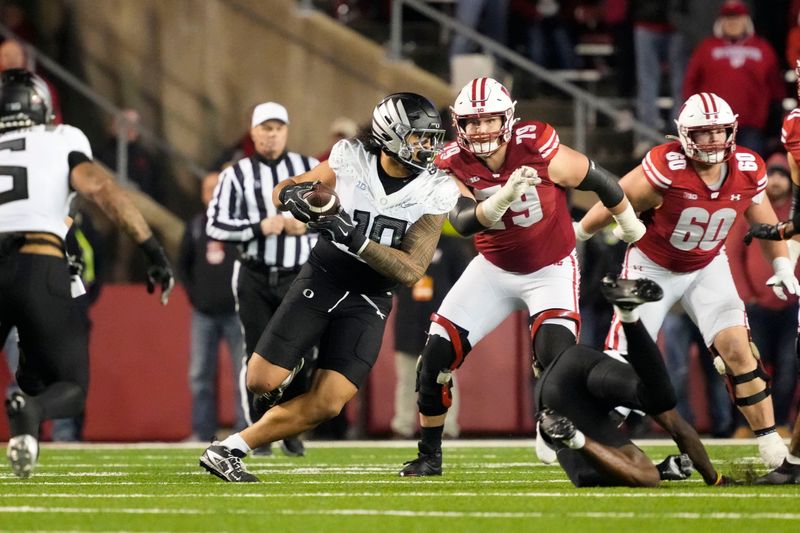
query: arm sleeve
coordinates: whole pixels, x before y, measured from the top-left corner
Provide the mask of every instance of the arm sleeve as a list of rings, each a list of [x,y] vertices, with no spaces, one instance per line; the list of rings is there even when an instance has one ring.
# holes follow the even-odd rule
[[[578,190],[591,191],[595,192],[600,199],[603,205],[608,208],[618,205],[624,199],[624,193],[619,185],[616,177],[606,170],[598,165],[596,165],[594,161],[590,160],[587,173],[582,182],[576,187]]]
[[[455,205],[449,214],[449,220],[452,225],[459,234],[466,237],[487,229],[487,227],[480,223],[476,215],[477,203],[474,199],[464,196],[460,196]]]
[[[207,211],[208,221],[206,227],[206,234],[213,239],[232,242],[245,242],[253,239],[260,229],[259,222],[252,223],[247,215],[246,204],[244,200],[244,192],[235,174],[232,170],[232,166],[223,172],[217,185]]]

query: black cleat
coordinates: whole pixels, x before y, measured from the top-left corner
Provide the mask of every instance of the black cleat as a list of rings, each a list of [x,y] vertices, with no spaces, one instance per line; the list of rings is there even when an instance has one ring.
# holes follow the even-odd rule
[[[284,455],[291,457],[301,457],[305,455],[305,447],[303,441],[298,437],[289,437],[291,438],[286,438],[281,441],[280,447]]]
[[[679,455],[669,455],[660,463],[656,465],[661,480],[673,481],[684,480],[691,476],[694,469],[692,461],[686,453]]]
[[[431,453],[424,453],[420,450],[416,459],[404,463],[404,466],[398,474],[402,477],[413,477],[438,476],[442,476],[442,453],[440,448]]]
[[[542,432],[544,437],[548,438],[552,441],[558,441],[564,443],[576,437],[577,429],[572,421],[550,409],[545,408],[536,415],[539,424],[539,428]]]
[[[792,464],[785,459],[779,467],[765,475],[758,478],[752,483],[756,485],[783,485],[800,484],[800,465]]]
[[[250,455],[265,457],[273,455],[272,446],[272,442],[265,445],[252,450]]]
[[[212,474],[228,482],[257,482],[260,480],[255,476],[247,471],[242,461],[246,454],[238,450],[229,448],[215,441],[205,450],[200,459],[199,465]]]
[[[663,289],[654,281],[646,278],[630,279],[616,278],[610,275],[606,275],[601,282],[601,292],[606,300],[610,303],[624,310],[631,310],[644,303],[658,301],[663,297]]]

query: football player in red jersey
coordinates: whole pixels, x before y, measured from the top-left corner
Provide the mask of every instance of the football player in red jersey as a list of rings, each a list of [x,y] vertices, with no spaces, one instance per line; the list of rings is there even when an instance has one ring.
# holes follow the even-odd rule
[[[666,313],[678,300],[701,331],[710,350],[716,355],[715,365],[727,378],[731,396],[756,435],[762,461],[771,468],[780,465],[788,450],[776,431],[768,377],[761,367],[748,333],[744,306],[735,288],[723,245],[729,230],[740,214],[752,222],[776,224],[777,218],[764,191],[767,181],[764,161],[755,152],[735,145],[737,117],[723,99],[712,93],[698,93],[685,102],[677,120],[679,139],[655,147],[648,152],[640,165],[627,174],[620,183],[647,225],[647,232],[641,240],[629,247],[622,269],[623,278],[649,277],[664,288],[664,298],[658,302],[644,304],[640,308],[641,319],[652,337],[656,337]],[[784,243],[763,241],[763,251],[774,267],[775,275],[768,280],[780,298],[786,299],[785,290],[796,295],[798,286]],[[579,238],[585,238],[604,226],[609,220],[602,207],[595,205],[575,228]],[[608,349],[625,353],[628,347],[618,317],[614,317],[606,343]]]
[[[800,242],[793,238],[800,233],[800,211],[798,207],[800,200],[800,108],[794,108],[784,119],[781,134],[781,140],[787,152],[792,181],[793,200],[790,215],[790,220],[774,225],[761,224],[753,226],[746,237],[746,242],[753,237],[761,239],[776,240],[788,239],[787,244],[789,248],[791,263],[794,266],[800,253]],[[798,415],[793,431],[788,453],[784,461],[778,468],[756,480],[756,484],[770,484],[774,485],[793,484],[800,484],[800,415]],[[797,60],[795,72],[797,76],[798,88],[798,93],[800,97],[800,60]],[[797,340],[796,349],[800,358],[800,334]]]
[[[441,475],[441,434],[450,402],[451,371],[459,367],[472,347],[513,312],[524,309],[529,313],[535,366],[544,367],[566,348],[575,344],[579,328],[578,299],[579,277],[572,223],[566,200],[566,187],[594,191],[620,224],[626,242],[636,242],[644,233],[644,225],[638,220],[615,177],[575,150],[560,144],[557,132],[548,124],[536,121],[518,123],[514,116],[515,103],[505,87],[491,78],[476,78],[459,92],[452,110],[458,140],[446,146],[437,159],[437,166],[457,178],[462,194],[449,219],[461,235],[474,235],[478,254],[446,296],[438,312],[433,315],[429,336],[418,366],[418,406],[420,411],[421,435],[418,458],[405,464],[400,476]]]

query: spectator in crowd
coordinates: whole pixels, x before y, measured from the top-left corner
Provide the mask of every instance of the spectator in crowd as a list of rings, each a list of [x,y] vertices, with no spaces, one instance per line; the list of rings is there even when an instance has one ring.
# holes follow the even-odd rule
[[[20,41],[13,39],[7,39],[0,44],[0,71],[11,69],[17,69],[34,70],[34,66],[23,45]],[[45,76],[38,76],[46,83],[51,95],[54,117],[53,124],[62,124],[62,117],[59,97],[58,93],[52,83]]]
[[[474,249],[470,241],[462,238],[446,223],[432,260],[426,273],[413,287],[400,287],[396,293],[397,298],[395,314],[395,365],[397,380],[395,388],[394,415],[390,425],[394,436],[411,439],[416,433],[418,420],[415,389],[417,360],[425,344],[431,314],[436,311],[449,290],[475,255]],[[457,422],[458,409],[457,390],[450,410],[451,416],[445,421],[444,436],[457,437],[460,432]]]
[[[474,30],[478,31],[487,37],[501,44],[507,44],[507,20],[509,12],[509,0],[456,0],[455,18],[458,22]],[[462,34],[456,33],[453,38],[450,49],[450,56],[473,53],[476,47],[473,41]]]
[[[538,0],[534,2],[527,0],[511,0],[510,9],[512,18],[524,25],[525,41],[527,52],[532,61],[544,67],[552,69],[578,69],[579,62],[575,52],[575,43],[570,31],[568,20],[568,15],[564,10],[563,1],[553,0]]]
[[[800,13],[797,13],[792,20],[793,22],[788,34],[786,44],[785,58],[787,65],[792,66],[793,67],[798,59],[800,59]]]
[[[682,36],[684,57],[683,62],[687,66],[692,53],[697,47],[701,41],[712,35],[713,27],[722,6],[728,0],[669,0],[670,6],[670,21],[672,25]]]
[[[668,66],[672,104],[669,125],[677,116],[679,107],[682,103],[682,90],[685,67],[682,36],[669,21],[669,3],[662,0],[638,0],[632,4],[637,87],[636,106],[636,113],[639,120],[654,129],[664,130],[664,122],[661,117],[657,101],[660,94],[660,83],[664,63]],[[641,139],[636,142],[633,156],[638,160],[654,145],[649,140]]]
[[[238,265],[234,268],[233,283],[239,317],[244,331],[246,354],[249,361],[265,327],[271,320],[301,268],[308,259],[314,241],[306,232],[306,225],[287,213],[279,212],[269,199],[273,188],[281,182],[315,168],[319,164],[316,159],[288,150],[289,115],[285,107],[277,102],[265,102],[255,107],[252,113],[250,135],[255,148],[253,155],[240,159],[221,173],[220,180],[208,208],[207,234],[210,238],[238,244],[240,251]],[[246,367],[240,378],[239,387],[248,426],[258,421],[267,409],[263,404],[266,400],[246,389]],[[281,399],[284,403],[306,392],[308,385],[308,372],[299,372]],[[291,456],[302,456],[305,452],[304,445],[297,435],[282,439],[281,446],[284,453]],[[271,454],[271,446],[263,446],[254,453],[262,455]],[[311,362],[308,354],[302,360],[307,371]]]
[[[160,203],[163,201],[163,191],[159,176],[158,165],[151,151],[142,143],[139,130],[140,114],[134,109],[128,108],[122,110],[121,115],[115,116],[111,125],[110,136],[102,149],[98,152],[98,158],[112,170],[119,170],[117,164],[119,133],[123,130],[127,143],[127,178],[138,187],[141,191]]]
[[[327,160],[330,154],[331,148],[339,141],[345,139],[354,138],[358,133],[358,126],[355,121],[347,117],[341,116],[343,117],[338,117],[331,123],[330,132],[329,148],[324,152],[317,156],[317,159],[321,162]]]
[[[692,55],[686,73],[683,93],[686,98],[696,93],[715,93],[727,101],[738,113],[738,124],[737,143],[763,155],[765,144],[765,134],[771,106],[779,106],[785,93],[776,55],[769,43],[754,33],[754,28],[747,6],[738,0],[729,0],[722,6],[719,16],[714,25],[714,35],[702,41]]]
[[[690,351],[693,344],[698,350],[701,371],[705,386],[705,396],[711,421],[710,434],[716,438],[724,438],[731,435],[733,423],[733,413],[724,383],[713,365],[713,355],[708,351],[700,331],[684,311],[674,309],[665,316],[663,327],[664,353],[668,373],[675,390],[677,401],[677,409],[682,417],[695,427],[695,417],[692,409],[689,391]]]
[[[786,438],[790,433],[791,413],[794,404],[797,376],[797,362],[795,352],[795,338],[797,330],[797,299],[779,300],[765,283],[771,274],[772,267],[764,258],[757,246],[744,246],[742,237],[748,227],[739,224],[732,232],[728,253],[735,282],[740,295],[745,303],[751,336],[760,353],[762,362],[771,370],[772,380],[771,384],[776,425],[780,434]],[[777,153],[767,160],[767,173],[768,179],[766,192],[780,220],[788,220],[792,201],[791,192],[791,181],[787,159],[783,153]],[[737,427],[735,433],[736,437],[751,437],[752,433],[742,418],[737,416]]]
[[[209,239],[206,233],[207,216],[205,211],[190,220],[186,227],[179,254],[178,273],[182,279],[192,306],[191,338],[189,380],[192,397],[192,431],[191,440],[210,442],[215,438],[218,427],[217,398],[218,351],[222,340],[226,342],[231,359],[235,392],[245,356],[243,337],[231,286],[234,266],[237,256],[236,244]],[[208,207],[219,179],[219,173],[211,172],[202,179],[201,190],[203,205]],[[242,406],[238,400],[234,402],[236,417],[234,429],[238,431],[246,427]]]

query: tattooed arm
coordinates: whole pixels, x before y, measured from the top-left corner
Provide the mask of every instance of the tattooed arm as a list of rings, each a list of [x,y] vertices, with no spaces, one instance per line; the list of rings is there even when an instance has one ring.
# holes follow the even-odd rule
[[[425,215],[412,225],[404,237],[402,246],[399,250],[370,241],[360,254],[361,258],[374,269],[384,275],[393,278],[406,285],[411,286],[419,280],[425,273],[433,257],[441,232],[442,225],[446,215]]]
[[[70,177],[70,182],[76,191],[97,205],[107,217],[134,240],[137,244],[141,244],[149,239],[152,235],[151,230],[141,214],[110,174],[98,165],[90,161],[85,161],[73,167]]]

